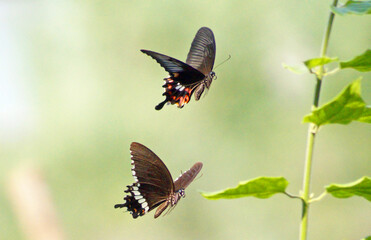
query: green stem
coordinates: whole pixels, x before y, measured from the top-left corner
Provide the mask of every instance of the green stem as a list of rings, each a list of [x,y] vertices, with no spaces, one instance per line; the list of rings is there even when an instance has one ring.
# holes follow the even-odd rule
[[[310,202],[310,183],[311,177],[312,159],[314,147],[315,138],[317,130],[317,126],[310,124],[308,129],[307,142],[305,162],[304,176],[303,183],[303,192],[302,196],[303,202],[303,208],[302,215],[300,236],[300,240],[307,240],[308,218],[308,214]],[[328,23],[326,28],[324,37],[322,43],[320,57],[324,57],[327,51],[329,40],[334,18],[334,13],[330,12]],[[317,75],[316,76],[316,84],[312,110],[318,107],[319,103],[320,94],[322,81],[324,76],[324,66],[321,66]],[[338,0],[333,0],[333,6],[336,7]]]
[[[285,195],[291,198],[300,199],[302,200],[303,199],[299,196],[292,195],[286,192],[283,192]]]
[[[314,124],[310,124],[308,131],[307,143],[306,152],[305,168],[303,186],[303,192],[302,196],[303,202],[302,209],[303,207],[302,214],[301,226],[300,239],[302,240],[306,240],[307,238],[308,215],[309,205],[309,199],[310,183],[311,173],[312,159],[314,144],[315,132],[312,131],[313,125]],[[320,85],[316,90],[318,89],[319,92],[320,87]]]

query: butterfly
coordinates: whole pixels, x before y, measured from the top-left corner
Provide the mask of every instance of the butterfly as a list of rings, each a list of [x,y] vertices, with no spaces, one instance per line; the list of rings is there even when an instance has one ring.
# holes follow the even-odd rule
[[[162,86],[165,88],[163,95],[166,97],[164,101],[158,104],[155,108],[157,110],[161,110],[166,103],[176,104],[180,108],[184,107],[185,104],[189,102],[193,93],[194,93],[196,102],[198,101],[205,89],[209,89],[212,82],[216,74],[212,71],[214,65],[216,50],[215,39],[212,30],[206,27],[202,27],[198,31],[193,41],[185,63],[174,58],[155,52],[147,50],[140,50],[144,53],[150,56],[154,59],[169,73],[169,77],[164,78],[165,84]]]
[[[170,207],[169,210],[175,207],[181,198],[181,197],[185,197],[185,190],[198,174],[201,170],[203,164],[200,162],[195,163],[190,169],[181,174],[174,182],[168,169],[159,157],[149,149],[140,143],[133,142],[130,147],[132,163],[132,172],[135,182],[127,187],[126,193],[129,193],[124,197],[125,203],[121,204],[116,204],[114,208],[122,208],[126,207],[134,219],[145,214],[150,211],[158,207],[154,216],[155,218],[159,217],[166,208]]]

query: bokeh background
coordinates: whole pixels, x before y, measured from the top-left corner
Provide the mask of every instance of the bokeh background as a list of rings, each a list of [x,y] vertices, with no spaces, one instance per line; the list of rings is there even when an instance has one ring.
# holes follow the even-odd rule
[[[314,77],[308,74],[296,75],[282,68],[282,63],[297,65],[304,60],[318,56],[331,2],[322,0],[306,1],[285,0],[280,1],[1,1],[0,6],[0,77],[0,239],[29,239],[19,219],[21,214],[14,201],[27,203],[27,197],[14,197],[14,181],[22,180],[22,173],[35,170],[48,189],[54,210],[64,239],[298,239],[301,210],[301,202],[280,194],[265,200],[250,198],[231,200],[207,201],[197,191],[213,191],[236,185],[240,181],[262,176],[285,176],[290,182],[288,192],[298,195],[301,188],[307,127],[300,119],[310,111],[314,89]],[[187,195],[170,215],[154,220],[153,213],[134,221],[128,213],[113,208],[114,204],[122,202],[125,186],[133,182],[131,174],[129,146],[132,141],[143,143],[160,156],[167,165],[174,178],[197,161],[204,162],[203,175],[186,190]],[[206,96],[196,103],[193,99],[182,109],[167,105],[159,112],[153,107],[162,100],[162,79],[168,75],[155,61],[138,50],[145,48],[185,60],[193,38],[201,26],[208,26],[215,32],[217,50],[216,65],[231,55],[231,60],[216,69],[217,79]],[[339,125],[326,126],[319,132],[315,147],[312,184],[312,192],[317,195],[323,192],[323,186],[333,182],[346,183],[371,174],[371,129],[369,125],[355,122],[347,126]],[[358,198],[341,200],[328,197],[312,206],[310,212],[309,239],[359,239],[370,234],[371,207],[368,201]],[[336,16],[328,54],[346,61],[364,52],[371,44],[371,22],[369,17],[348,16],[342,17]],[[347,84],[359,76],[363,76],[363,99],[371,104],[371,74],[346,70],[325,79],[321,99],[322,104],[331,99]]]

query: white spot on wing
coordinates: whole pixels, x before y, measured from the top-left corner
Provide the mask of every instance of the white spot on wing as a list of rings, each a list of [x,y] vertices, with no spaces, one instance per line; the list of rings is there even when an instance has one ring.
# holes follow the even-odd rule
[[[141,204],[142,208],[145,208],[149,205],[147,204],[149,203],[145,202]]]
[[[133,191],[131,192],[135,195],[140,195],[140,192],[138,191]]]
[[[133,190],[138,191],[138,187],[133,187]]]
[[[137,195],[133,197],[137,200],[143,198],[143,196],[141,195]]]
[[[145,206],[145,210],[147,213],[149,209],[148,205],[146,208]]]
[[[146,201],[143,197],[142,199],[140,199],[137,201],[141,204]]]
[[[133,169],[132,171],[132,175],[135,176],[136,174],[136,173]]]

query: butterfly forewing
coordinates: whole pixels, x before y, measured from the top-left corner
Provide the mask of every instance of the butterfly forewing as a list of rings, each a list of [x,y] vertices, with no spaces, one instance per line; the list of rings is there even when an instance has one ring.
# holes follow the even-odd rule
[[[174,181],[175,191],[177,191],[181,189],[186,189],[189,185],[195,178],[201,170],[203,165],[201,162],[197,162],[188,170],[186,171],[182,174]]]
[[[169,171],[165,165],[159,157],[149,149],[143,145],[139,143],[133,142],[130,147],[132,163],[132,173],[134,177],[138,179],[138,182],[142,185],[146,184],[156,189],[156,195],[162,195],[167,196],[173,192],[174,192],[173,180]]]
[[[141,51],[146,54],[150,56],[158,62],[171,76],[171,77],[175,77],[178,82],[185,86],[190,85],[191,85],[196,82],[202,80],[205,76],[200,71],[185,63],[174,58],[155,52],[147,50],[141,50]]]
[[[215,59],[216,49],[215,39],[213,33],[210,29],[206,27],[202,27],[197,33],[193,41],[189,52],[187,58],[186,63],[191,66],[203,73],[206,76],[212,71]]]

